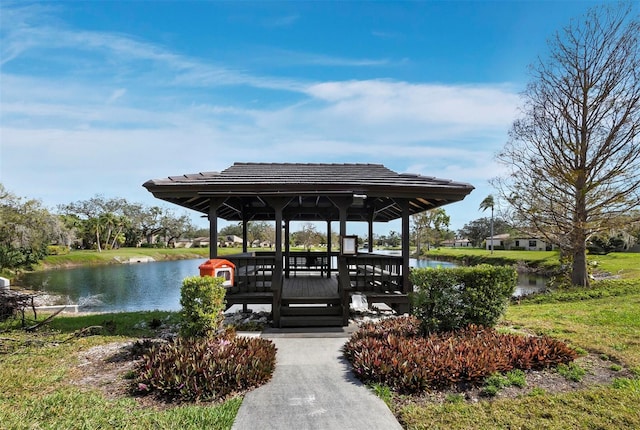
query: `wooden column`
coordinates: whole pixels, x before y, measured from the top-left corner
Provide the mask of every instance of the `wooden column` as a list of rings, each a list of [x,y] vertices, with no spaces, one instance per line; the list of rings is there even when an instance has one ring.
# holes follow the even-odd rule
[[[353,197],[335,197],[331,198],[332,203],[338,208],[339,214],[340,229],[339,232],[340,236],[342,237],[347,235],[346,226],[348,212],[348,208],[352,205],[353,201]]]
[[[285,244],[285,278],[289,279],[290,275],[290,266],[289,262],[290,252],[290,219],[285,220],[285,225],[284,230],[285,228],[284,236]]]
[[[373,235],[373,226],[374,210],[372,207],[369,211],[368,216],[368,252],[371,253],[373,252],[373,245],[374,240]]]
[[[332,254],[331,256],[332,248],[332,239],[331,220],[329,219],[325,222],[327,222],[327,259],[328,257],[327,264],[327,278],[331,278],[332,262]]]
[[[218,227],[217,216],[217,210],[226,200],[226,198],[218,198],[212,197],[210,201],[208,217],[209,221],[209,227],[210,231],[209,236],[210,242],[209,249],[210,247],[209,258],[212,259],[217,258],[218,238],[217,225]]]
[[[243,205],[242,214],[242,224],[243,246],[243,253],[247,253],[248,251],[248,245],[247,241],[248,239],[248,226],[249,218],[248,214],[246,210]]]
[[[283,210],[290,200],[290,198],[274,197],[265,199],[267,202],[275,211],[275,238],[276,242],[275,255],[275,269],[272,278],[272,288],[274,296],[272,307],[272,314],[274,326],[280,327],[280,311],[283,280],[283,263],[282,240],[283,214]]]
[[[412,291],[412,285],[410,285],[409,270],[410,242],[410,221],[409,200],[402,200],[398,202],[402,209],[402,251],[403,283],[403,292],[408,293]]]

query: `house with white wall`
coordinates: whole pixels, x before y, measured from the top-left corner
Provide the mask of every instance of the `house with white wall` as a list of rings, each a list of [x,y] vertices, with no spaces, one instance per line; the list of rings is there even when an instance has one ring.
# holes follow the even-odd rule
[[[555,249],[554,245],[543,239],[537,237],[524,234],[511,236],[510,234],[506,233],[486,238],[486,249],[490,251],[492,242],[494,248],[509,250],[533,250],[542,251]]]
[[[472,247],[472,242],[468,239],[457,239],[453,240],[445,240],[440,244],[444,247],[461,248]]]

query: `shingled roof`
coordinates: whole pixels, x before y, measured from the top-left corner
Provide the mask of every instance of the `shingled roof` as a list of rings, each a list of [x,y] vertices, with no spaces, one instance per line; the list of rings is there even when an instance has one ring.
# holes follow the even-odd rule
[[[334,204],[335,198],[355,196],[361,201],[348,209],[348,221],[367,221],[373,213],[373,221],[388,221],[402,217],[401,207],[398,203],[401,198],[409,200],[411,214],[417,213],[461,200],[475,188],[469,184],[413,174],[399,174],[379,164],[266,163],[237,163],[221,172],[209,172],[177,176],[147,181],[143,186],[157,198],[208,214],[210,198],[223,198],[226,202],[218,209],[217,216],[230,221],[242,220],[243,211],[251,220],[273,220],[276,212],[265,202],[270,197],[283,197],[290,199],[284,210],[285,218],[290,220],[313,221],[338,219],[338,210]]]

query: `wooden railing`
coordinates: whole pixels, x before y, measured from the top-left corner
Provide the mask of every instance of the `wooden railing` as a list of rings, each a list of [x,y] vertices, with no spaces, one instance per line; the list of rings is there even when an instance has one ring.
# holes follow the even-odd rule
[[[228,260],[236,265],[234,284],[227,289],[227,304],[256,304],[267,303],[272,305],[272,313],[274,324],[279,325],[279,316],[281,301],[283,281],[282,270],[282,263],[278,264],[274,255],[245,253],[224,256]]]
[[[373,254],[361,254],[356,256],[345,256],[341,257],[344,261],[349,273],[351,289],[355,292],[386,293],[403,292],[402,261],[402,257]]]
[[[403,291],[402,257],[373,254],[361,254],[356,256],[339,256],[338,261],[338,288],[342,303],[347,305],[343,307],[343,323],[348,325],[350,296],[354,293],[362,293],[370,299],[393,305],[409,301]]]
[[[331,255],[329,255],[325,252],[297,251],[299,252],[290,252],[285,267],[286,274],[288,277],[292,271],[295,277],[297,272],[318,272],[320,276],[324,276],[329,273]]]

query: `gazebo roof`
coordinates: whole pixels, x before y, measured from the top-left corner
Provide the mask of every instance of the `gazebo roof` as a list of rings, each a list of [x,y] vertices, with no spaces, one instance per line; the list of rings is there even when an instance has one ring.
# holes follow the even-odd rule
[[[349,207],[347,217],[349,221],[388,221],[403,217],[400,200],[408,200],[411,215],[464,199],[475,188],[469,184],[413,174],[399,174],[379,164],[268,163],[236,163],[221,172],[208,172],[169,177],[164,179],[149,180],[143,186],[157,198],[206,214],[209,214],[209,203],[212,198],[225,200],[217,212],[218,217],[231,221],[243,220],[243,212],[249,220],[274,220],[275,211],[268,203],[269,198],[284,198],[288,201],[283,212],[286,219],[304,221],[338,220],[338,210],[334,202],[340,198],[353,198],[353,204]]]

